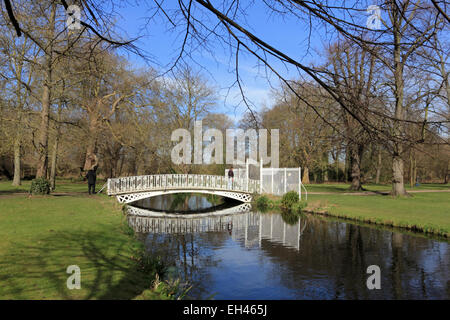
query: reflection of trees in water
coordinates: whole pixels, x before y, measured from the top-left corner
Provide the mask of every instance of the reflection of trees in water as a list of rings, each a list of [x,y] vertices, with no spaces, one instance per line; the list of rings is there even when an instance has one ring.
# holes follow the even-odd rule
[[[403,259],[402,249],[403,247],[403,235],[399,233],[392,233],[391,240],[392,255],[391,272],[393,295],[395,299],[399,299],[403,296],[402,291],[402,273],[404,272],[402,263]]]
[[[220,196],[219,196],[212,194],[206,194],[206,198],[208,201],[210,203],[215,206],[222,204],[224,201],[224,199]]]
[[[414,237],[394,232],[391,237],[390,232],[308,216],[308,226],[302,234],[300,248],[298,252],[266,240],[262,242],[262,250],[273,259],[276,267],[271,271],[271,277],[278,277],[283,286],[299,291],[299,296],[309,296],[318,297],[322,294],[328,298],[347,299],[392,298],[398,299],[413,298],[442,297],[448,294],[448,280],[449,260],[448,244],[431,241],[425,238]],[[382,285],[381,290],[367,290],[366,283],[369,274],[366,273],[367,267],[373,264],[380,266],[381,270]],[[434,286],[432,296],[428,291]]]
[[[345,292],[345,298],[350,299],[362,299],[367,298],[367,290],[361,290],[366,282],[366,270],[367,266],[365,260],[364,243],[361,227],[350,224],[345,224],[345,237],[340,239],[337,243],[343,242],[343,253],[341,257],[339,278],[337,279],[344,294]],[[336,292],[336,298],[338,298],[341,293],[338,288]],[[356,285],[358,283],[361,285]]]
[[[281,216],[284,222],[289,225],[294,225],[298,223],[299,219],[299,215],[288,211],[282,211],[281,214]]]
[[[140,208],[161,211],[175,212],[180,211],[200,211],[224,204],[224,200],[222,197],[215,195],[208,195],[192,193],[173,193],[175,194],[170,194],[143,199],[134,202],[134,205]]]
[[[417,237],[412,237],[399,233],[392,232],[390,237],[391,259],[390,271],[391,289],[393,297],[397,299],[411,299],[419,297],[424,299],[436,296],[442,291],[447,292],[447,297],[450,297],[448,279],[450,275],[450,261],[448,248],[448,244],[444,242],[428,241],[425,239]],[[412,286],[415,290],[410,290]]]
[[[229,235],[225,232],[207,232],[196,234],[192,233],[182,234],[148,234],[145,242],[149,252],[153,255],[162,257],[161,258],[167,266],[175,266],[178,271],[178,275],[182,280],[194,285],[188,296],[199,297],[204,297],[212,294],[209,289],[213,280],[211,274],[204,271],[209,268],[219,266],[222,261],[214,252],[213,248],[222,247]]]
[[[298,292],[298,297],[353,299],[383,298],[406,299],[448,296],[448,283],[449,257],[448,244],[413,236],[334,221],[313,216],[300,216],[299,225],[287,225],[279,215],[247,213],[246,217],[252,216],[252,224],[244,232],[245,223],[239,228],[234,224],[232,239],[238,246],[247,246],[250,242],[259,246],[263,254],[257,258],[261,265],[270,257],[270,268],[264,270],[269,282],[278,281],[280,285]],[[209,295],[214,282],[214,269],[221,268],[235,261],[224,261],[216,254],[230,237],[227,230],[197,233],[149,234],[146,240],[148,250],[155,251],[170,265],[176,265],[183,279],[194,284],[192,295],[196,297],[204,297]],[[381,270],[381,290],[368,290],[366,286],[368,276],[366,272],[368,265],[377,264]],[[299,239],[300,246],[298,250],[288,241],[284,242],[284,236],[297,229],[302,231]],[[254,238],[260,241],[249,241]],[[238,261],[239,257],[233,258]]]
[[[171,195],[172,197],[169,210],[171,211],[178,210],[176,209],[185,211],[189,209],[188,203],[191,196],[190,194],[182,193],[178,193],[180,194],[175,194]]]

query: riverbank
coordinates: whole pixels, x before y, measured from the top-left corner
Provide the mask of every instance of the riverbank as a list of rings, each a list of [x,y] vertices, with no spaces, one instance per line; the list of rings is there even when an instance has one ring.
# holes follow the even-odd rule
[[[308,197],[308,205],[303,211],[314,214],[329,216],[372,224],[403,228],[409,230],[422,232],[450,238],[450,194],[448,191],[448,185],[441,186],[440,191],[436,185],[430,186],[423,185],[421,192],[413,193],[411,197],[403,198],[397,198],[385,195],[375,193],[367,194],[345,194],[343,190],[345,185],[325,185],[321,188],[328,190],[325,194],[317,191],[321,187],[308,188],[308,190],[314,189],[313,194],[310,193]],[[279,204],[281,197],[269,196],[276,208]],[[333,189],[338,191],[334,193],[328,191]]]
[[[0,182],[0,233],[2,237],[0,244],[0,299],[169,299],[168,287],[163,284],[156,289],[153,282],[156,275],[163,267],[158,261],[147,260],[144,264],[141,259],[143,247],[142,243],[136,239],[132,230],[128,227],[120,205],[112,198],[102,195],[87,196],[87,186],[81,183],[62,182],[57,194],[45,196],[30,196],[18,193],[27,190],[27,184],[16,188],[10,186],[10,181]],[[69,276],[66,272],[69,265],[78,265],[81,271],[81,289],[68,290],[66,283]]]
[[[372,224],[403,228],[411,230],[450,238],[450,194],[447,192],[430,192],[428,193],[415,193],[412,197],[404,198],[395,198],[388,196],[377,195],[375,196],[329,195],[309,195],[308,205],[305,209],[306,212],[368,223]]]

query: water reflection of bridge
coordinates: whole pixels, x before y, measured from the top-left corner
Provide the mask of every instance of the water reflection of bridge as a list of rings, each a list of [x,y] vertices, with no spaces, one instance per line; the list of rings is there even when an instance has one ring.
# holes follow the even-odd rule
[[[306,226],[306,219],[300,219],[294,224],[286,224],[280,214],[262,214],[254,212],[248,212],[250,209],[248,203],[243,212],[231,214],[219,214],[216,212],[207,214],[183,215],[170,215],[132,207],[129,207],[128,223],[137,232],[141,233],[162,234],[184,234],[208,232],[229,232],[233,240],[238,241],[243,241],[246,248],[250,248],[254,246],[261,247],[261,243],[262,239],[266,239],[272,242],[279,243],[286,247],[291,247],[298,250],[300,245],[300,237]]]

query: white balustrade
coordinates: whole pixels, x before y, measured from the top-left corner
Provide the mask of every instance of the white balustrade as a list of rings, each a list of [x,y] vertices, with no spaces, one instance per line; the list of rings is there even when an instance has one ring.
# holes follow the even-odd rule
[[[227,191],[233,191],[251,193],[258,193],[260,189],[259,184],[259,180],[255,180],[249,179],[248,181],[244,178],[234,178],[231,185],[225,176],[187,174],[166,174],[164,175],[152,175],[115,178],[108,179],[108,195],[115,195],[133,192],[158,190],[181,189],[209,189]]]

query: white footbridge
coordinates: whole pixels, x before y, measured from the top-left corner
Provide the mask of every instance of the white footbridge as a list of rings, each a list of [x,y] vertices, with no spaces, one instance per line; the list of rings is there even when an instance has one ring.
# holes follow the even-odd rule
[[[129,203],[146,198],[163,195],[177,193],[193,193],[212,194],[237,200],[242,202],[247,203],[252,201],[252,195],[260,192],[259,180],[240,178],[229,179],[224,176],[189,174],[164,174],[160,175],[132,176],[131,177],[111,178],[107,180],[107,194],[111,196],[116,196],[120,203]]]
[[[246,169],[237,169],[233,179],[227,178],[227,169],[224,176],[195,174],[164,174],[110,178],[107,182],[107,194],[111,196],[116,196],[120,203],[129,203],[146,198],[169,194],[180,193],[193,193],[210,194],[233,199],[245,203],[251,202],[254,194],[267,194],[282,195],[289,191],[297,191],[301,200],[303,187],[307,199],[306,189],[301,182],[301,172],[300,168],[264,168],[260,165],[259,174],[259,179],[250,179],[249,174],[248,163]]]

